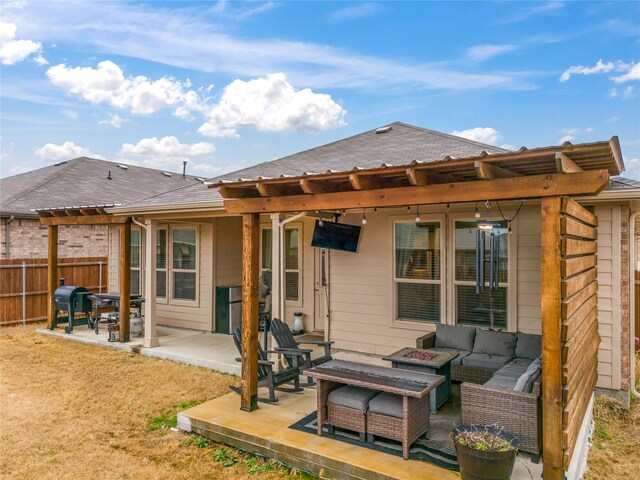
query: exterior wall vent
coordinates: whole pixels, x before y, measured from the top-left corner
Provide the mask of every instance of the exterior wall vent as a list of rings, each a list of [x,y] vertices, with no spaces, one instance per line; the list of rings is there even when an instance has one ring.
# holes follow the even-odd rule
[[[388,125],[390,126],[387,126],[376,129],[375,133],[378,134],[383,134],[388,132],[392,130],[392,126]]]

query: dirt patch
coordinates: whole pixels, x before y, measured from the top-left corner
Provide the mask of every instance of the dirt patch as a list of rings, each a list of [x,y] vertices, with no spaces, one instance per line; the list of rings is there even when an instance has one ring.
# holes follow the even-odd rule
[[[593,440],[593,445],[590,451],[588,461],[589,469],[584,479],[589,480],[602,480],[631,478],[634,472],[640,471],[640,401],[632,396],[630,409],[625,409],[616,401],[603,397],[597,398],[594,405],[595,430]],[[640,380],[640,355],[636,354],[636,377]]]
[[[20,479],[250,479],[302,478],[278,465],[234,450],[229,450],[198,437],[169,429],[180,406],[194,405],[227,393],[236,378],[206,369],[37,334],[34,329],[43,325],[0,327],[0,477]]]

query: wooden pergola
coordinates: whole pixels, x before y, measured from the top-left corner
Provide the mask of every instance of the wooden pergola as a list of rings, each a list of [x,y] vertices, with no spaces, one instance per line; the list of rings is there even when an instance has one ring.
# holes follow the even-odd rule
[[[269,213],[308,212],[504,200],[540,199],[542,219],[542,320],[543,355],[542,386],[544,479],[561,479],[568,468],[597,379],[597,351],[599,340],[597,325],[596,217],[569,197],[579,195],[596,195],[608,185],[610,175],[617,175],[624,169],[617,136],[609,141],[578,145],[567,143],[561,146],[497,154],[483,153],[476,157],[423,162],[411,159],[403,166],[382,165],[378,168],[342,172],[308,173],[295,177],[263,178],[213,184],[225,199],[224,208],[230,213],[243,215],[243,286],[241,410],[250,411],[257,409],[259,230],[259,215]]]
[[[47,320],[48,328],[52,328],[55,309],[54,293],[58,286],[58,226],[63,225],[120,225],[119,274],[119,338],[120,342],[128,342],[130,338],[130,283],[131,239],[131,218],[114,216],[106,213],[105,209],[116,205],[93,205],[91,206],[75,206],[46,208],[36,209],[41,224],[48,227],[48,307]]]

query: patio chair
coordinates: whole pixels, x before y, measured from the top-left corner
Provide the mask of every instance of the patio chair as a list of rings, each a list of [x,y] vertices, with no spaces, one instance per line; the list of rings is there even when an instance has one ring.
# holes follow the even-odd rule
[[[266,387],[269,391],[269,398],[258,397],[258,401],[269,403],[275,403],[279,401],[275,394],[275,390],[287,392],[298,392],[303,391],[299,381],[300,369],[296,366],[289,366],[283,370],[278,372],[273,370],[274,362],[268,360],[267,353],[277,353],[263,350],[258,342],[258,387]],[[233,340],[239,353],[242,354],[242,337],[241,328],[238,326],[233,335]],[[231,386],[230,389],[239,394],[241,393],[241,387]],[[293,382],[293,388],[284,388],[281,385]],[[240,357],[235,360],[241,362]]]
[[[271,324],[271,332],[278,346],[275,351],[282,354],[288,366],[293,367],[299,366],[302,374],[305,370],[332,360],[331,351],[331,345],[335,342],[329,341],[296,341],[288,325],[280,319],[274,318]],[[308,349],[300,348],[300,345],[316,345],[324,347],[324,355],[312,360],[311,357],[312,349]],[[311,386],[316,385],[312,377],[308,377],[308,381],[301,386]]]

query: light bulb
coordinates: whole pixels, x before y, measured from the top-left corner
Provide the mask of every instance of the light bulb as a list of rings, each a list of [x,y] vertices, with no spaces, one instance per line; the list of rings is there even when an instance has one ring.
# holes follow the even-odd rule
[[[363,225],[366,225],[367,224],[367,220],[366,216],[363,215],[362,222]]]
[[[318,222],[319,227],[320,226],[323,226],[324,223],[322,219],[321,218]]]
[[[415,218],[415,222],[417,223],[421,222],[421,218],[419,214],[417,214]]]
[[[475,218],[478,219],[482,216],[481,215],[478,209],[476,207],[475,214]]]

